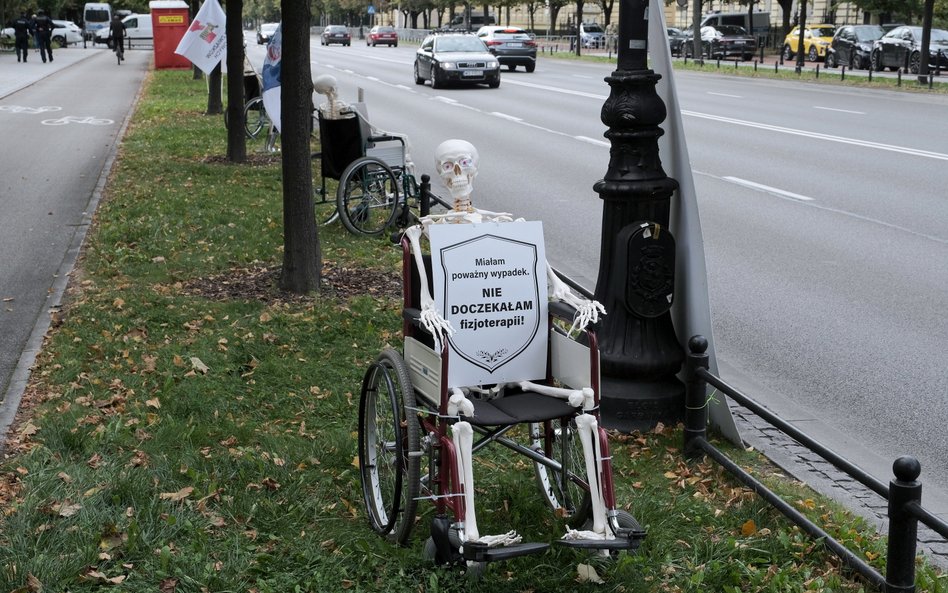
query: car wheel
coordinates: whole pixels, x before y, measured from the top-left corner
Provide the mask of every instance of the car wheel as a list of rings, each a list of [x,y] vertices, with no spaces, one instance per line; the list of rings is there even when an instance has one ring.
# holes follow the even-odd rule
[[[534,63],[530,63],[525,66],[526,72],[531,73],[535,71],[535,65]]]
[[[425,80],[420,74],[419,69],[417,61],[414,65],[414,74],[415,84],[420,85],[424,84]]]
[[[58,36],[58,35],[54,37],[53,36],[52,41],[58,43],[60,47],[65,47],[66,43],[65,38],[62,36]]]
[[[783,57],[785,61],[789,61],[793,59],[794,55],[794,53],[791,49],[789,45],[788,44],[784,46],[783,51]]]
[[[870,66],[873,71],[882,71],[883,67],[881,57],[881,51],[873,51],[870,57]]]
[[[835,54],[828,52],[827,53],[824,59],[824,64],[826,68],[833,68],[837,67],[837,60]]]
[[[921,61],[919,52],[914,52],[910,55],[909,62],[909,71],[913,74],[918,74],[920,70],[920,61]]]
[[[498,75],[496,79],[493,80],[488,83],[489,88],[495,89],[499,87],[500,85],[500,76]]]
[[[432,64],[430,70],[430,74],[429,79],[431,84],[431,88],[436,89],[441,88],[442,84],[438,74],[436,65]]]
[[[516,65],[514,64],[510,64],[506,66],[509,72],[510,70],[511,72],[516,70]]]
[[[808,53],[808,60],[812,62],[817,62],[819,58],[818,50],[817,50],[816,46],[811,46],[811,47]]]
[[[391,45],[394,47],[397,47],[398,45],[399,44],[395,43]]]

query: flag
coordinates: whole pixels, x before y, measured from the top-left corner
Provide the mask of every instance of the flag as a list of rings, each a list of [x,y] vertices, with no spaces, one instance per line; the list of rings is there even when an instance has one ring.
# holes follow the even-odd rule
[[[686,344],[692,335],[701,335],[707,338],[710,371],[717,374],[717,366],[714,352],[706,264],[695,188],[685,136],[667,37],[663,1],[651,0],[647,15],[654,15],[649,20],[648,45],[654,71],[662,76],[656,90],[666,106],[665,134],[659,138],[660,156],[669,177],[678,181],[677,200],[672,201],[670,225],[676,239],[676,293],[672,310],[673,321],[680,343]],[[710,403],[710,419],[730,441],[741,444],[740,436],[727,403],[722,395]]]
[[[262,97],[265,110],[277,131],[280,131],[281,117],[281,80],[282,50],[282,24],[280,24],[268,43],[266,56],[263,66],[262,74],[263,86]]]
[[[220,5],[217,0],[205,0],[193,21],[174,52],[185,57],[206,74],[210,74],[223,58],[226,50],[226,35],[225,31],[226,17]]]

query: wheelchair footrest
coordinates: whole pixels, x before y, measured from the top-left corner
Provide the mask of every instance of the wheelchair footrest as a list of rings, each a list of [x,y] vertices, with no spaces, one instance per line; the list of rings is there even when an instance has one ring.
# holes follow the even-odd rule
[[[485,544],[478,542],[466,542],[463,547],[463,559],[478,562],[489,562],[505,560],[517,557],[545,552],[549,547],[549,543],[523,543],[490,548]]]
[[[557,540],[556,543],[569,547],[581,549],[606,550],[613,551],[634,550],[638,548],[644,536],[644,532],[632,531],[628,535],[623,534],[613,539],[608,539],[597,540],[593,539]]]

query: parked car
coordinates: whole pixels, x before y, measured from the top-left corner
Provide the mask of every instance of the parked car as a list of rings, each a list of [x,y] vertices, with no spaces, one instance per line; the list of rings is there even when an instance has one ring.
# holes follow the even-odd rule
[[[76,44],[82,42],[82,29],[72,21],[60,20],[53,19],[54,27],[50,40],[59,43],[63,48],[69,44]]]
[[[700,29],[703,56],[711,58],[724,58],[730,56],[737,56],[744,60],[749,60],[757,50],[756,39],[742,27],[733,25],[720,25],[716,27],[706,26]],[[684,32],[687,39],[684,43],[684,53],[686,57],[690,57],[694,54],[693,43],[688,43],[694,34],[688,30]]]
[[[815,24],[807,27],[804,33],[804,56],[810,61],[815,62],[825,57],[826,50],[830,45],[835,32],[835,26],[827,24]],[[793,60],[799,47],[800,30],[799,26],[795,26],[785,38],[783,46],[783,56],[785,60]]]
[[[473,34],[450,34],[427,35],[416,53],[414,64],[414,76],[416,84],[421,85],[430,80],[432,88],[440,88],[449,83],[463,83],[486,84],[492,89],[500,86],[500,64],[497,58],[489,52],[483,41]]]
[[[505,66],[511,71],[515,70],[518,65],[524,67],[527,72],[534,72],[536,63],[537,47],[535,40],[523,29],[516,27],[485,26],[480,28],[476,34],[486,45],[491,54],[496,56],[501,65]]]
[[[605,35],[604,31],[600,25],[596,23],[588,23],[582,22],[579,28],[579,37],[583,48],[600,48],[605,47]]]
[[[329,25],[324,28],[321,34],[321,45],[328,45],[336,43],[346,46],[351,45],[351,36],[347,27],[339,25]]]
[[[677,28],[669,27],[665,29],[669,45],[670,53],[677,55],[681,55],[683,48],[683,44],[687,42],[688,38],[682,30]]]
[[[879,25],[845,25],[837,29],[832,41],[826,52],[824,63],[827,68],[834,68],[840,65],[849,66],[853,68],[866,69],[870,68],[870,58],[874,42],[879,39],[885,34],[885,30]]]
[[[922,28],[914,26],[902,26],[888,32],[881,38],[875,42],[870,59],[872,69],[878,71],[882,70],[887,67],[893,70],[907,66],[909,72],[916,74],[920,71],[922,43]],[[948,31],[932,28],[931,32],[928,61],[929,67],[933,70],[937,67],[948,70]]]
[[[279,27],[279,23],[262,23],[257,30],[256,37],[258,45],[262,45],[267,44],[276,32]]]
[[[367,46],[373,47],[380,44],[384,44],[393,47],[397,47],[398,43],[398,35],[396,29],[391,26],[385,26],[377,25],[372,28],[366,37],[366,42]]]

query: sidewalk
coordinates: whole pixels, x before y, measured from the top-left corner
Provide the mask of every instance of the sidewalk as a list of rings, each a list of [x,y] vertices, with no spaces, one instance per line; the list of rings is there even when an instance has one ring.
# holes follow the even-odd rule
[[[82,60],[86,59],[103,51],[110,51],[104,48],[83,48],[80,46],[53,50],[53,62],[44,63],[37,52],[31,50],[27,63],[17,63],[15,51],[0,51],[0,99],[31,85],[45,77],[62,70]]]

